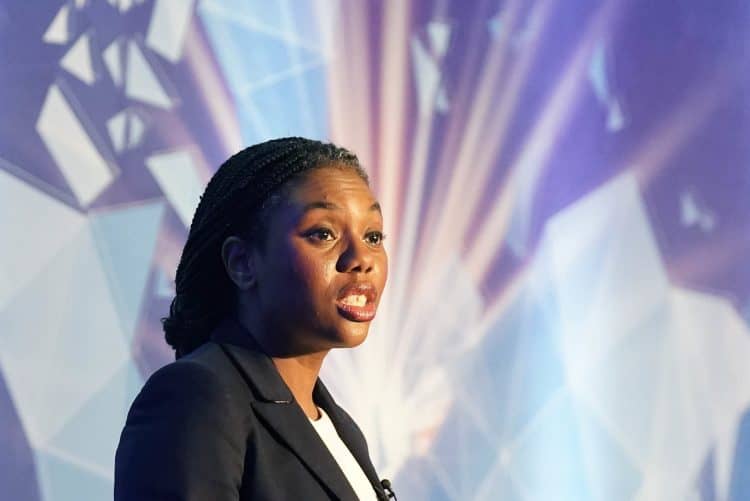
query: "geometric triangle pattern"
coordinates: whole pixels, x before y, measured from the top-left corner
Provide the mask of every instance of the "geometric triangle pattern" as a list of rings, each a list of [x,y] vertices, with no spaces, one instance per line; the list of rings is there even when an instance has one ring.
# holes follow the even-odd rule
[[[74,108],[75,103],[59,85],[52,85],[46,97],[36,128],[66,179],[71,189],[82,206],[87,206],[106,188],[112,183],[115,177],[115,170],[110,166],[105,154],[92,138],[92,134],[84,125],[88,122],[79,115],[80,111]]]
[[[71,47],[60,62],[61,67],[65,69],[85,83],[91,85],[96,80],[96,75],[91,57],[92,48],[89,34],[83,34],[78,39]]]
[[[177,63],[181,59],[183,40],[192,16],[194,2],[189,0],[156,0],[145,42],[147,46],[173,63]]]
[[[116,152],[122,151],[126,147],[127,119],[127,115],[124,111],[120,111],[107,121],[107,127],[111,141]]]
[[[624,173],[550,219],[530,269],[495,323],[489,326],[478,346],[454,373],[463,394],[456,398],[443,424],[444,433],[435,437],[424,464],[402,470],[422,475],[418,480],[395,478],[412,486],[411,496],[421,499],[504,499],[563,500],[662,500],[699,496],[694,479],[705,478],[698,488],[705,489],[709,480],[718,499],[730,499],[732,492],[744,492],[737,475],[738,461],[748,461],[736,447],[740,436],[745,440],[750,404],[750,329],[727,299],[670,285],[634,177]],[[436,461],[450,472],[437,495],[431,477],[438,474],[430,465]],[[577,239],[568,238],[575,227]]]
[[[122,55],[124,45],[122,39],[115,39],[103,50],[102,55],[103,60],[109,72],[113,82],[117,86],[121,86],[123,82],[123,72]]]
[[[747,1],[662,3],[646,2],[473,2],[384,2],[228,0],[62,0],[0,3],[0,62],[0,452],[0,498],[46,501],[111,498],[114,452],[126,411],[146,377],[171,358],[160,322],[174,296],[174,274],[193,214],[210,171],[242,147],[271,137],[298,135],[333,141],[358,153],[385,213],[390,280],[366,344],[354,350],[336,350],[327,357],[322,379],[363,429],[379,474],[391,478],[400,499],[548,501],[741,501],[750,500],[750,299],[748,170],[750,132]]]
[[[66,4],[62,6],[51,22],[43,36],[43,41],[52,44],[66,44],[69,40],[70,33],[69,24],[70,6]]]
[[[88,468],[92,471],[99,471],[108,478],[114,470],[114,461],[115,449],[130,405],[144,383],[143,377],[132,363],[124,363],[100,389],[81,405],[76,413],[68,419],[64,425],[42,450],[51,451]],[[91,439],[82,441],[80,437],[91,437]]]
[[[83,215],[6,172],[0,171],[0,200],[9,207],[24,208],[18,211],[0,210],[0,227],[6,242],[13,242],[13,245],[0,245],[0,312],[16,292],[20,290],[40,272],[47,264],[73,237],[85,227],[86,220]],[[48,224],[42,229],[36,224],[44,219]],[[29,229],[37,228],[36,234]],[[42,240],[45,245],[39,245]]]
[[[74,415],[82,404],[129,358],[129,349],[91,230],[84,226],[21,290],[16,291],[0,312],[0,321],[5,327],[0,334],[0,360],[8,386],[31,443],[35,447],[43,445],[57,433],[67,419]],[[55,384],[50,385],[50,378],[54,378]]]
[[[39,450],[36,454],[36,460],[38,467],[40,485],[44,501],[66,501],[74,499],[109,499],[112,495],[112,480],[101,471],[92,470],[76,463],[63,455]]]
[[[120,153],[138,146],[142,141],[146,128],[146,124],[139,114],[132,108],[128,108],[118,112],[107,121],[107,128],[110,139],[114,147],[115,152]]]
[[[285,117],[298,117],[293,127],[303,135],[313,138],[323,138],[327,136],[325,73],[324,67],[328,56],[323,35],[314,24],[304,21],[315,16],[313,2],[297,2],[293,8],[273,3],[254,1],[248,2],[207,0],[199,3],[197,10],[217,55],[224,76],[237,106],[243,138],[249,144],[268,138],[288,135],[290,123]],[[333,23],[335,16],[319,19],[327,25]],[[246,50],[247,47],[263,47],[263,50]]]
[[[141,306],[147,278],[149,274],[158,231],[164,210],[164,203],[160,201],[152,203],[91,213],[90,220],[93,235],[109,281],[110,290],[121,321],[121,327],[128,345],[133,337]]]
[[[125,92],[128,97],[151,105],[156,107],[168,109],[172,107],[173,103],[156,73],[144,54],[138,43],[134,41],[130,41],[127,46],[127,74],[125,80]]]
[[[149,170],[186,227],[190,225],[194,211],[197,206],[205,184],[199,177],[192,155],[187,151],[177,151],[162,153],[149,157],[145,162]]]

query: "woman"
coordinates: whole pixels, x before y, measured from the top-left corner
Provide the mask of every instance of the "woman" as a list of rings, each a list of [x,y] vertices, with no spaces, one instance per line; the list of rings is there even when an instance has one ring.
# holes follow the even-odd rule
[[[176,295],[164,324],[167,342],[175,349],[177,360],[153,374],[131,407],[116,455],[115,500],[381,500],[388,499],[369,458],[366,442],[356,423],[334,401],[318,377],[325,355],[333,348],[357,346],[365,340],[387,278],[387,256],[383,246],[382,215],[355,155],[335,146],[301,138],[284,138],[251,146],[228,159],[211,179],[196,211],[176,275]]]

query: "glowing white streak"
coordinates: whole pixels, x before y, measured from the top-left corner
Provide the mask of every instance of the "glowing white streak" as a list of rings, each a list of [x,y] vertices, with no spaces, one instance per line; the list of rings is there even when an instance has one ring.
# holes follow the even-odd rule
[[[399,187],[402,183],[398,176],[405,158],[404,149],[406,94],[408,87],[409,63],[408,56],[409,40],[409,3],[396,0],[388,0],[382,4],[383,12],[380,37],[383,45],[381,49],[382,59],[380,67],[379,128],[377,192],[382,208],[384,226],[389,235],[388,247],[399,244],[394,235],[399,235],[398,226]],[[390,294],[382,310],[382,319],[387,327],[392,325],[393,311],[387,306],[394,303]],[[386,343],[378,343],[379,351],[374,360],[386,361]],[[397,278],[393,276],[391,283]]]
[[[390,279],[392,285],[388,304],[392,305],[388,330],[392,331],[399,327],[402,321],[402,311],[408,307],[406,294],[411,288],[412,273],[415,250],[418,236],[420,208],[422,203],[424,183],[433,122],[431,115],[422,115],[419,119],[410,165],[404,213],[400,228],[400,238],[398,242],[398,249],[393,260],[395,267]],[[397,346],[394,351],[398,352],[407,348],[402,345],[408,336],[401,336],[396,339]]]
[[[340,50],[329,66],[328,76],[329,88],[328,100],[330,108],[331,140],[346,146],[356,152],[361,162],[373,176],[373,184],[377,187],[377,173],[375,169],[370,118],[373,114],[371,109],[372,81],[370,69],[370,51],[368,47],[368,24],[363,7],[351,3],[341,4],[345,11],[337,33],[338,37],[336,45]]]
[[[203,101],[213,128],[217,133],[227,156],[239,150],[244,144],[235,112],[233,104],[222,83],[220,71],[212,71],[216,66],[207,48],[204,44],[200,31],[193,22],[190,27],[190,31],[185,38],[185,59],[190,69],[190,73],[200,90],[197,94]]]
[[[373,181],[383,212],[383,219],[391,236],[396,234],[398,198],[398,167],[402,161],[405,96],[407,86],[408,62],[408,3],[391,1],[384,2],[384,12],[381,37],[384,45],[382,50],[383,58],[382,64],[380,105],[378,159],[377,169]],[[379,375],[378,367],[383,367],[388,360],[386,354],[388,342],[385,336],[379,336],[369,343],[367,352],[370,356],[360,359],[361,363],[365,365],[364,375],[373,380],[363,382],[370,387],[377,388]],[[379,310],[379,320],[390,326],[391,311],[387,304],[382,304]],[[360,55],[368,53],[366,46],[352,51],[352,60],[361,61]],[[370,142],[373,136],[367,128],[363,127],[360,141]],[[366,26],[366,21],[362,16],[363,9],[355,9],[358,26]],[[370,122],[363,119],[348,125],[350,131],[355,124],[366,126]],[[369,86],[364,97],[369,102]],[[363,73],[359,70],[354,69],[354,76]],[[360,34],[364,31],[358,27],[355,32]],[[388,240],[389,246],[394,243],[392,238]],[[352,95],[350,90],[342,95]],[[361,117],[371,116],[368,112]],[[372,152],[368,157],[373,158]]]
[[[50,444],[45,444],[40,448],[41,452],[45,453],[55,458],[60,461],[76,467],[86,472],[99,477],[105,480],[114,481],[114,474],[111,468],[102,466],[75,455],[69,452]],[[45,493],[53,498],[57,493]],[[46,484],[43,481],[42,485]]]
[[[273,85],[292,76],[300,74],[312,69],[325,65],[327,63],[322,59],[309,61],[305,63],[299,63],[285,70],[265,77],[255,82],[249,82],[238,90],[237,93],[243,96],[256,91]],[[294,48],[293,52],[295,60],[299,60],[298,56],[299,51]],[[305,100],[309,102],[310,99]]]
[[[529,197],[533,196],[535,188],[556,140],[573,110],[584,87],[580,83],[586,76],[587,63],[594,45],[611,14],[611,8],[605,4],[600,10],[584,37],[547,104],[542,111],[543,117],[535,126],[525,143],[517,159],[511,167],[508,181],[502,185],[495,198],[495,202],[486,217],[482,220],[477,239],[469,253],[468,265],[474,277],[483,277],[487,271],[501,246],[514,209],[518,203],[527,203]]]
[[[409,67],[408,63],[410,3],[397,0],[387,0],[382,4],[384,11],[380,37],[383,42],[380,81],[381,94],[378,102],[380,107],[379,122],[379,137],[380,141],[378,153],[378,193],[382,206],[384,222],[393,236],[397,231],[398,188],[400,184],[397,177],[405,157],[404,150],[406,95],[408,84]]]
[[[329,117],[329,135],[333,141],[346,139],[346,119],[345,115],[346,105],[341,97],[345,95],[348,84],[347,80],[348,76],[348,72],[337,71],[335,60],[346,58],[343,52],[346,48],[343,44],[345,37],[341,34],[341,30],[335,30],[329,34],[330,41],[327,44],[327,51],[330,57],[327,68],[327,97]],[[316,6],[316,11],[320,12],[323,6]],[[318,18],[323,14],[318,13]],[[341,63],[342,68],[346,63]]]
[[[279,40],[289,45],[295,45],[313,52],[319,51],[320,47],[310,45],[307,41],[296,36],[293,31],[287,31],[283,32],[276,29],[265,23],[260,22],[255,19],[237,14],[222,2],[218,0],[205,0],[200,3],[200,9],[215,16],[223,18],[222,21],[238,25],[250,31],[260,33]]]
[[[431,238],[422,245],[423,249],[418,255],[425,255],[420,264],[413,261],[417,238],[416,217],[415,211],[421,206],[421,190],[417,196],[411,191],[417,187],[413,180],[418,172],[423,185],[425,164],[412,162],[412,175],[409,183],[410,191],[406,200],[407,208],[402,235],[404,242],[399,250],[397,263],[409,269],[416,267],[418,272],[412,273],[410,280],[417,278],[418,287],[411,287],[420,291],[426,291],[431,287],[430,271],[437,260],[444,255],[446,248]],[[493,92],[497,87],[508,40],[505,36],[491,54],[489,62],[482,65],[482,75],[480,79],[480,90],[475,93],[467,78],[463,80],[466,93],[460,98],[464,103],[473,97],[473,101],[467,106],[456,106],[456,109],[472,109],[468,122],[468,128],[475,131],[474,135],[478,136],[486,118]],[[460,152],[454,152],[455,142],[449,139],[440,156],[439,172],[442,180],[436,183],[456,192],[461,180],[465,176],[472,163],[461,161],[468,148],[477,148],[478,144],[467,146],[468,142],[462,142]],[[430,228],[434,227],[445,240],[450,235],[451,225],[439,218],[449,218],[451,214],[442,201],[444,196],[433,196],[426,222],[421,226]],[[407,283],[405,278],[401,281],[402,270],[396,271],[398,290],[393,302],[399,309],[395,318],[402,324],[402,332],[411,333],[416,327],[413,315],[408,315],[404,318],[402,312],[406,305],[404,300]],[[414,343],[419,342],[420,336],[401,336],[396,354],[412,353]],[[509,28],[505,33],[510,33],[520,5],[517,1],[508,6]],[[454,138],[464,137],[465,128],[461,126],[450,127],[448,135]],[[417,151],[426,163],[427,151]],[[450,245],[454,250],[456,242],[451,242]],[[457,212],[461,212],[462,208],[453,208]],[[421,137],[418,133],[417,147]],[[441,224],[433,224],[439,220]]]
[[[487,117],[494,108],[492,104],[494,93],[503,88],[500,82],[508,46],[508,41],[513,30],[520,5],[518,1],[507,6],[508,27],[503,33],[503,37],[488,54],[488,61],[481,65],[481,75],[479,79],[479,90],[471,86],[469,79],[465,79],[465,95],[460,97],[462,103],[455,108],[469,110],[467,123],[452,122],[455,126],[450,127],[444,149],[441,153],[438,168],[438,191],[445,192],[434,199],[442,202],[433,204],[435,208],[428,213],[425,228],[436,228],[436,237],[423,244],[428,246],[424,253],[425,257],[422,269],[430,269],[434,264],[436,250],[444,249],[445,241],[454,231],[446,231],[456,227],[446,222],[457,212],[463,212],[464,208],[456,209],[457,202],[467,202],[460,196],[465,194],[464,181],[469,171],[475,168],[471,160],[479,146]],[[524,52],[523,60],[531,60],[533,49]],[[490,141],[503,140],[500,136],[492,135]],[[455,247],[455,242],[451,242],[447,244]],[[434,224],[439,220],[442,224]]]
[[[312,20],[316,25],[320,43],[320,49],[326,60],[330,59],[334,56],[337,29],[336,28],[340,14],[341,8],[339,0],[312,0],[313,4],[314,20]]]

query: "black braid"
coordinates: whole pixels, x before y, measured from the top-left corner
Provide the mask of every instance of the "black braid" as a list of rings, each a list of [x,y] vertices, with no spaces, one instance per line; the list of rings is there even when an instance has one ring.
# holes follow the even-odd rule
[[[315,168],[334,166],[354,169],[363,180],[369,181],[355,154],[331,144],[298,137],[291,137],[267,141],[244,149],[225,161],[210,180],[195,212],[176,274],[176,294],[171,304],[169,316],[162,319],[167,343],[175,349],[177,358],[185,355],[207,341],[212,330],[221,319],[231,313],[235,298],[235,288],[225,271],[221,256],[221,247],[227,236],[250,234],[254,244],[263,245],[267,229],[266,224],[270,213],[286,195],[285,188],[290,181]]]

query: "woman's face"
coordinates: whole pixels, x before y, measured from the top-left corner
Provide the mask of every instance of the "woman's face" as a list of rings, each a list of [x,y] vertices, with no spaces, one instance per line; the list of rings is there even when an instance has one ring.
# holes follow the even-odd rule
[[[350,168],[325,167],[310,171],[301,179],[293,182],[288,199],[272,212],[264,245],[253,253],[256,273],[255,298],[264,331],[264,341],[280,349],[297,354],[314,352],[337,347],[353,347],[364,341],[386,283],[388,262],[383,243],[383,222],[379,205],[365,182]]]

